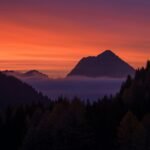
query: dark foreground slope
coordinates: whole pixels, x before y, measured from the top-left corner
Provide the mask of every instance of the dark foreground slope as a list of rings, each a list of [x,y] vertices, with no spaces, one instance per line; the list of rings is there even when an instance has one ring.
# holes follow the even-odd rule
[[[67,75],[68,77],[77,76],[83,76],[95,78],[96,77],[111,77],[120,78],[127,77],[127,75],[134,75],[135,71],[133,67],[132,67],[116,55],[111,51],[110,50],[106,50],[106,51],[99,55],[95,57],[87,57],[80,60],[79,62],[71,72]]]
[[[147,67],[136,71],[134,79],[129,76],[116,96],[105,97],[93,103],[84,103],[79,98],[75,98],[71,101],[66,98],[60,98],[56,101],[51,103],[46,108],[41,105],[34,105],[8,109],[4,112],[0,114],[0,149],[23,150],[94,150],[149,150],[150,144],[150,74],[150,64],[148,61]]]
[[[15,77],[4,75],[6,74],[0,73],[0,108],[1,108],[8,105],[24,104],[28,104],[29,103],[42,101],[45,102],[49,100],[41,94],[36,91],[30,86],[25,83],[21,82],[20,80],[15,78]]]

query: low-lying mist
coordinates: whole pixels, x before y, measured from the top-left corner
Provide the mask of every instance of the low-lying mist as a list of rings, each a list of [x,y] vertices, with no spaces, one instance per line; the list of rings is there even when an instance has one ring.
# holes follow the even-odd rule
[[[125,79],[121,79],[105,78],[95,78],[97,79],[89,78],[73,78],[55,79],[37,79],[27,78],[23,80],[31,85],[37,90],[41,92],[45,95],[46,95],[53,100],[58,98],[60,96],[71,98],[76,97],[74,96],[79,97],[84,100],[88,99],[93,100],[97,100],[97,99],[102,97],[105,95],[112,95],[116,94],[119,90],[122,83]]]

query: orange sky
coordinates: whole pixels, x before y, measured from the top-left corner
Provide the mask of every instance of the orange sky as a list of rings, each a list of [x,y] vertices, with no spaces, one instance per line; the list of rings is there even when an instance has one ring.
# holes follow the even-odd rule
[[[3,2],[0,6],[2,8],[0,11],[0,70],[23,70],[38,69],[48,74],[52,77],[63,77],[70,71],[81,58],[91,55],[97,55],[107,49],[111,49],[118,55],[133,66],[135,68],[143,66],[150,55],[150,28],[149,30],[150,23],[149,19],[150,11],[146,6],[150,3],[140,6],[140,0],[137,0],[138,4],[133,6],[123,4],[115,3],[114,7],[103,1],[100,3],[95,3],[99,1],[88,0],[89,6],[86,2],[85,4],[78,1],[73,5],[66,1],[67,5],[63,5],[59,3],[51,5],[50,1],[44,0],[43,2],[38,0],[36,5],[29,2],[27,3],[23,0],[24,3],[13,3],[9,0],[5,0],[9,2],[7,3]],[[31,0],[32,3],[37,1]],[[107,7],[108,11],[105,11]]]

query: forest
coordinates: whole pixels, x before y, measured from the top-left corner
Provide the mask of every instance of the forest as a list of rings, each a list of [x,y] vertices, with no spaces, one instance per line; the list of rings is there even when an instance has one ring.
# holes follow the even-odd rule
[[[134,77],[128,76],[126,80],[122,85],[120,91],[114,96],[106,96],[94,102],[88,100],[83,102],[79,97],[75,97],[71,100],[65,97],[60,97],[55,101],[51,100],[29,87],[24,83],[24,87],[29,94],[21,95],[21,89],[22,86],[20,82],[12,77],[6,77],[0,73],[1,86],[6,88],[0,88],[0,100],[2,101],[21,98],[23,102],[18,105],[11,105],[1,109],[0,114],[0,150],[7,150],[9,149],[14,150],[149,150],[150,148],[150,61],[148,61],[146,67],[137,70]],[[15,92],[14,88],[11,96],[8,96],[6,85],[2,84],[5,79],[10,80],[13,85],[18,86],[15,88],[20,89],[20,91]],[[32,103],[22,103],[25,101],[32,101]],[[11,87],[10,82],[8,82],[8,87]],[[43,104],[42,99],[47,102]]]

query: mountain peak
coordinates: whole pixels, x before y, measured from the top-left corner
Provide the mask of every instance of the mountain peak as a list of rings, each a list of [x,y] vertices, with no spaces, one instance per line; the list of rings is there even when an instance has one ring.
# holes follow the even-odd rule
[[[115,53],[111,50],[105,50],[105,51],[100,54],[113,54]]]
[[[25,73],[26,75],[30,75],[41,74],[39,71],[35,70],[30,70]]]
[[[117,77],[115,78],[121,77],[125,77],[128,75],[134,75],[135,70],[134,69],[134,68],[127,63],[110,50],[106,50],[97,56],[93,57],[90,56],[80,60],[78,64],[76,66],[68,75],[69,76],[78,76],[95,77]]]
[[[29,71],[28,71],[25,73],[24,74],[25,77],[33,77],[36,78],[34,77],[43,78],[48,78],[48,75],[45,74],[37,70],[31,70]]]
[[[106,57],[111,56],[116,56],[116,54],[110,50],[105,50],[105,51],[98,55],[97,57],[106,56]]]

